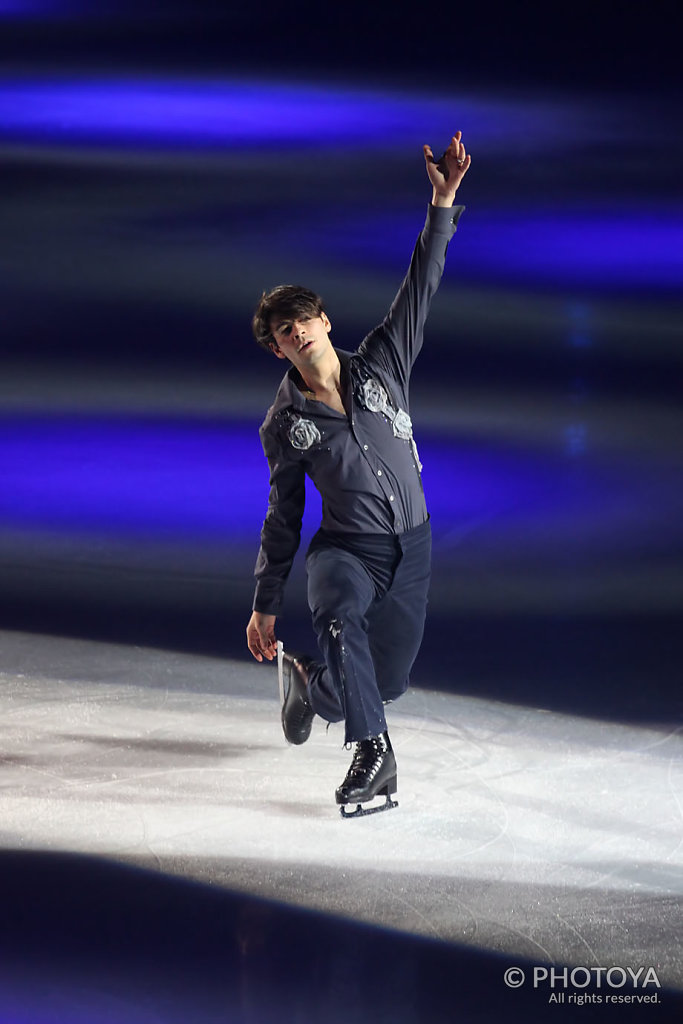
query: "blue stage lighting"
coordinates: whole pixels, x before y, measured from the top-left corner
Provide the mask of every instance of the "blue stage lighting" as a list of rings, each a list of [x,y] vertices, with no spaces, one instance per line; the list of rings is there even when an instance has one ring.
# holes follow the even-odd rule
[[[580,122],[581,111],[568,103],[559,118],[557,105],[537,101],[490,98],[464,94],[445,97],[325,85],[295,84],[255,79],[138,78],[45,76],[0,79],[0,138],[18,138],[36,143],[77,141],[82,144],[217,148],[248,145],[262,149],[285,146],[372,146],[383,148],[448,140],[456,124],[465,132],[476,127],[478,151],[510,142],[523,130],[527,149],[564,147],[569,126]]]
[[[256,539],[266,508],[268,469],[254,424],[184,419],[77,416],[5,415],[0,423],[0,453],[4,486],[0,498],[0,522],[4,527],[138,537]],[[454,524],[540,522],[550,529],[553,521],[590,517],[595,503],[605,507],[625,483],[605,466],[589,465],[579,490],[566,470],[563,457],[584,454],[588,439],[584,425],[574,424],[542,450],[437,437],[425,431],[418,434],[427,496],[437,533],[452,531]],[[316,528],[319,517],[319,500],[312,490],[305,527]]]

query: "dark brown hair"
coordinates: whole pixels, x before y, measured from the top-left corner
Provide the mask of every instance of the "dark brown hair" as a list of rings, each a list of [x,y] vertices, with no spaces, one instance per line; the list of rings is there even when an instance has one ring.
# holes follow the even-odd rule
[[[274,318],[289,319],[305,319],[319,317],[323,312],[322,298],[310,289],[296,285],[279,285],[267,293],[263,293],[256,308],[252,321],[252,329],[258,344],[266,350],[271,350],[274,339],[271,333],[271,322]]]

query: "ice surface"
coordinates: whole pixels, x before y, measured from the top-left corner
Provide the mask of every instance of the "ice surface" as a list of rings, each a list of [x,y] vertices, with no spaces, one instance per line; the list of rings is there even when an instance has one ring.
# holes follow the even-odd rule
[[[683,882],[683,741],[678,730],[630,727],[414,688],[389,710],[389,726],[399,766],[398,810],[343,822],[333,797],[349,763],[342,728],[317,721],[305,747],[288,747],[281,734],[275,667],[117,645],[8,632],[0,634],[1,779],[0,840],[4,849],[78,852],[98,855],[364,921],[484,949],[568,963],[656,964],[667,984],[683,987],[679,940]]]

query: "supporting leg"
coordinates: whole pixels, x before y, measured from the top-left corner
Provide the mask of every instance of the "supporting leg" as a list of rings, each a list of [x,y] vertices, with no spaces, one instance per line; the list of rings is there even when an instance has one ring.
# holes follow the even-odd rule
[[[388,732],[357,742],[352,763],[343,782],[336,792],[336,802],[342,805],[341,810],[342,817],[354,817],[366,815],[398,806],[397,801],[390,799],[397,790],[397,772],[395,759]],[[363,809],[362,804],[369,802],[377,796],[386,796],[385,804]],[[357,804],[355,812],[345,812],[345,804]]]
[[[309,690],[313,709],[329,720],[335,720],[331,703],[339,707],[338,717],[345,719],[345,741],[353,743],[362,738],[379,735],[386,730],[383,706],[368,640],[366,613],[375,596],[373,583],[360,560],[349,552],[335,548],[319,548],[309,553],[307,558],[309,603],[319,647],[325,663],[325,673],[313,673]],[[334,703],[330,699],[330,690],[335,695]]]

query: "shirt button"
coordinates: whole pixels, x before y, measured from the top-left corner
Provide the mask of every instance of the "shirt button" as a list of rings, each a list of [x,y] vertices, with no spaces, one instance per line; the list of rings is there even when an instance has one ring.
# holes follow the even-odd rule
[[[382,476],[382,472],[383,471],[379,470],[377,472],[378,477],[380,477]]]
[[[389,496],[390,503],[391,501],[392,503],[395,499],[393,494]]]
[[[368,450],[368,445],[366,444],[364,445],[363,446],[363,450],[366,451]]]

